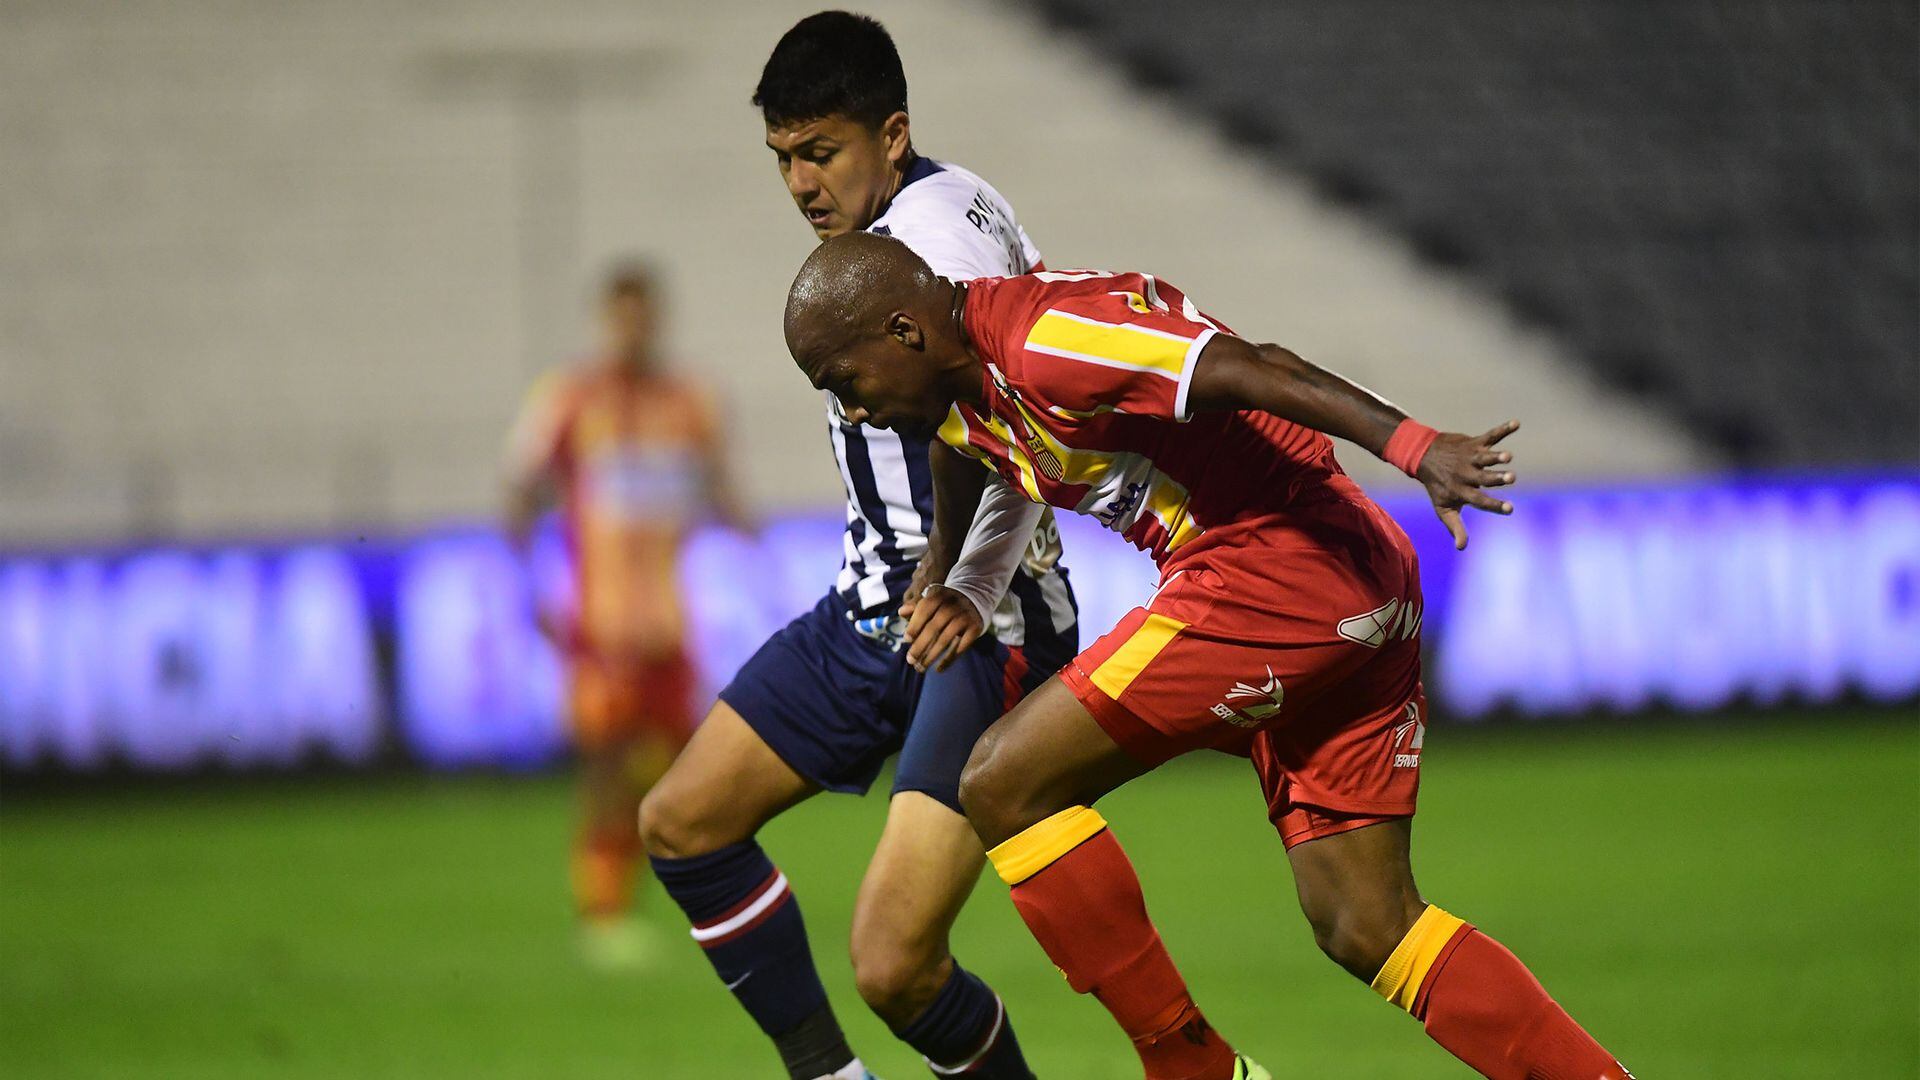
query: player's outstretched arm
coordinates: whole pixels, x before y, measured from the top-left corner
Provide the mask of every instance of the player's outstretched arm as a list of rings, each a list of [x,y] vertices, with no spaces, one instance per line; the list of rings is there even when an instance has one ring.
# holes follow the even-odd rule
[[[1468,536],[1460,512],[1466,506],[1504,515],[1512,513],[1513,505],[1484,490],[1509,485],[1516,479],[1513,470],[1494,468],[1511,463],[1512,453],[1494,447],[1519,428],[1519,421],[1508,421],[1478,436],[1436,431],[1410,419],[1404,412],[1376,394],[1277,345],[1257,344],[1219,333],[1209,341],[1195,362],[1187,399],[1190,412],[1258,409],[1356,444],[1400,468],[1425,486],[1437,513],[1453,537],[1456,549],[1465,549]]]

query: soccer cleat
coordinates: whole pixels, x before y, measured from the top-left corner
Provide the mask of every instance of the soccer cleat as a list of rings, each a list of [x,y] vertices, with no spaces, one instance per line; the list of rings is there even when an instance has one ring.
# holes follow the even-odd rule
[[[834,1073],[823,1076],[818,1080],[880,1080],[877,1076],[866,1069],[857,1058]]]
[[[652,968],[661,957],[662,951],[658,933],[650,924],[622,918],[609,919],[591,919],[581,924],[579,944],[582,959],[589,967],[605,972],[636,972]]]
[[[1243,1055],[1236,1055],[1233,1080],[1273,1080],[1271,1073],[1263,1067]]]

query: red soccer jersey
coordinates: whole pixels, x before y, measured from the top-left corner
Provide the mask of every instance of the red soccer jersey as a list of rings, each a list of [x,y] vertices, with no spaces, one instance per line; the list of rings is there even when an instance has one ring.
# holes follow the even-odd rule
[[[1190,416],[1187,395],[1198,357],[1211,336],[1228,328],[1203,313],[1178,289],[1149,275],[1081,270],[972,281],[965,308],[965,328],[987,366],[984,409],[957,403],[939,432],[943,441],[987,463],[1031,499],[1094,516],[1151,555],[1162,568],[1194,551],[1255,543],[1256,523],[1304,513],[1316,503],[1366,499],[1335,461],[1331,441],[1317,432],[1258,410]]]

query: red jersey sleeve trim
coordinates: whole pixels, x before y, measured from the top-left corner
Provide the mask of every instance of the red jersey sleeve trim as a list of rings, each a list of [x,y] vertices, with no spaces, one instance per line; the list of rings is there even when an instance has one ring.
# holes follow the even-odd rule
[[[1191,343],[1186,353],[1178,380],[1174,403],[1173,418],[1180,423],[1191,419],[1189,408],[1189,393],[1198,360],[1207,343],[1219,332],[1212,327],[1206,327]]]

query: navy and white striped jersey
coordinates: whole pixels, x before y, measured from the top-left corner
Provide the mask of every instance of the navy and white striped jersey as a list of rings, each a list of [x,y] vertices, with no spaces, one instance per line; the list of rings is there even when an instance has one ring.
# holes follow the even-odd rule
[[[847,495],[844,561],[835,588],[851,610],[878,614],[898,605],[926,546],[933,519],[933,493],[927,440],[867,426],[847,424],[836,400],[828,393],[825,399],[831,442]],[[1000,194],[978,176],[960,167],[921,157],[910,167],[900,191],[868,231],[901,239],[941,277],[953,280],[1020,275],[1039,265],[1040,256]],[[1059,558],[1058,533],[1049,516],[1035,532],[1035,544],[995,613],[993,631],[1006,645],[1022,644],[1027,620],[1043,611],[1058,630],[1075,621],[1068,591],[1052,568]]]

